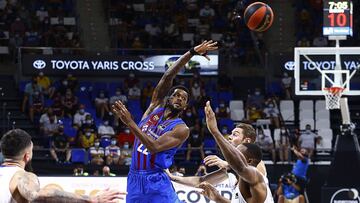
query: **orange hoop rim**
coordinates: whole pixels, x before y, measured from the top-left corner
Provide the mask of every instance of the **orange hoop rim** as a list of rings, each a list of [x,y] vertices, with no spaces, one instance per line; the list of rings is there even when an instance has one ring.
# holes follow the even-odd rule
[[[324,91],[328,91],[328,92],[334,95],[337,94],[342,93],[345,89],[346,88],[338,87],[327,87],[323,88]]]

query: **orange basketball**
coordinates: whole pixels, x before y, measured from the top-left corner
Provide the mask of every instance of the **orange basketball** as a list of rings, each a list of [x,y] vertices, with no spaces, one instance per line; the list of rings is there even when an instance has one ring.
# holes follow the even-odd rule
[[[254,2],[247,7],[244,13],[244,17],[245,23],[249,29],[254,31],[261,32],[266,31],[272,25],[274,16],[271,7],[264,3],[260,2]]]

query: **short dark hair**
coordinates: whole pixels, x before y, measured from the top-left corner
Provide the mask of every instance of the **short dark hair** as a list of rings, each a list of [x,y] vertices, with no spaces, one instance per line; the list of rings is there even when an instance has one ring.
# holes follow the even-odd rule
[[[256,144],[250,143],[243,143],[244,147],[245,145],[247,149],[246,149],[248,158],[256,160],[255,161],[256,166],[262,159],[262,151],[260,147]]]
[[[169,97],[174,93],[176,89],[180,89],[186,92],[188,96],[187,103],[189,102],[190,98],[190,93],[189,89],[182,85],[177,85],[173,87],[169,90],[168,95]]]
[[[243,129],[243,134],[245,137],[246,138],[250,138],[252,143],[255,143],[257,135],[256,136],[256,132],[255,130],[252,126],[252,125],[244,123],[241,123],[236,125],[236,128],[240,128]]]
[[[5,159],[6,158],[15,158],[21,154],[21,152],[31,145],[31,136],[25,131],[21,129],[14,129],[9,131],[4,134],[1,140],[1,145],[0,145],[2,153]]]

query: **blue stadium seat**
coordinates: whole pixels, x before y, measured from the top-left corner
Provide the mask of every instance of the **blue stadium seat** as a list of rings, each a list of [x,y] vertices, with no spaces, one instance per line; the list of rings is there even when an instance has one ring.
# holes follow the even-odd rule
[[[268,92],[266,92],[270,95],[275,95],[273,94],[280,96],[282,93],[282,89],[281,82],[279,82],[275,81],[271,83],[268,89]]]
[[[228,129],[231,130],[234,128],[234,121],[230,119],[226,119],[227,118],[223,119],[219,119],[219,124],[217,124],[221,127],[220,128],[223,126],[227,126]]]
[[[68,128],[72,128],[72,119],[71,118],[67,118],[65,117],[58,121],[59,123],[64,125],[64,129]]]
[[[77,130],[74,128],[70,126],[71,127],[65,127],[64,125],[64,134],[68,136],[70,138],[75,138],[77,134]]]
[[[233,94],[230,92],[219,92],[218,95],[218,99],[221,100],[226,101],[224,102],[229,103],[233,98]]]
[[[49,107],[53,105],[53,100],[49,98],[47,99],[45,99],[44,104],[45,107]]]
[[[216,141],[212,138],[208,138],[204,139],[204,148],[216,148]]]
[[[99,127],[103,122],[104,121],[100,118],[95,117],[97,116],[93,116],[93,119],[95,124],[98,129]]]
[[[111,137],[107,136],[102,136],[100,140],[100,146],[104,148],[104,149],[111,144]]]
[[[20,93],[21,91],[23,93],[25,89],[26,84],[32,81],[20,81],[19,86]]]
[[[73,148],[71,151],[71,162],[74,163],[82,163],[86,164],[88,161],[88,154],[85,149],[81,148]]]
[[[122,82],[111,82],[107,85],[109,86],[108,89],[108,93],[110,97],[114,95],[115,95],[116,88],[121,88],[122,90]]]

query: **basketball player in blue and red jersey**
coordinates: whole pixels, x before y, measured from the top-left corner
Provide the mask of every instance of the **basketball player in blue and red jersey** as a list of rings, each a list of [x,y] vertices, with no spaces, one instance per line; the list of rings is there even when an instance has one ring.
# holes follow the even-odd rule
[[[188,89],[180,85],[173,87],[173,81],[177,74],[194,55],[201,55],[209,59],[206,53],[217,49],[217,42],[209,41],[205,41],[199,45],[191,49],[178,59],[164,74],[160,80],[153,93],[151,102],[138,126],[134,121],[130,113],[122,103],[118,101],[112,106],[112,110],[130,129],[134,134],[136,138],[134,142],[131,167],[128,175],[127,186],[128,194],[126,198],[126,203],[175,203],[180,202],[168,176],[164,171],[173,164],[173,158],[177,150],[189,136],[189,129],[180,117],[182,112],[186,109],[190,97]]]

